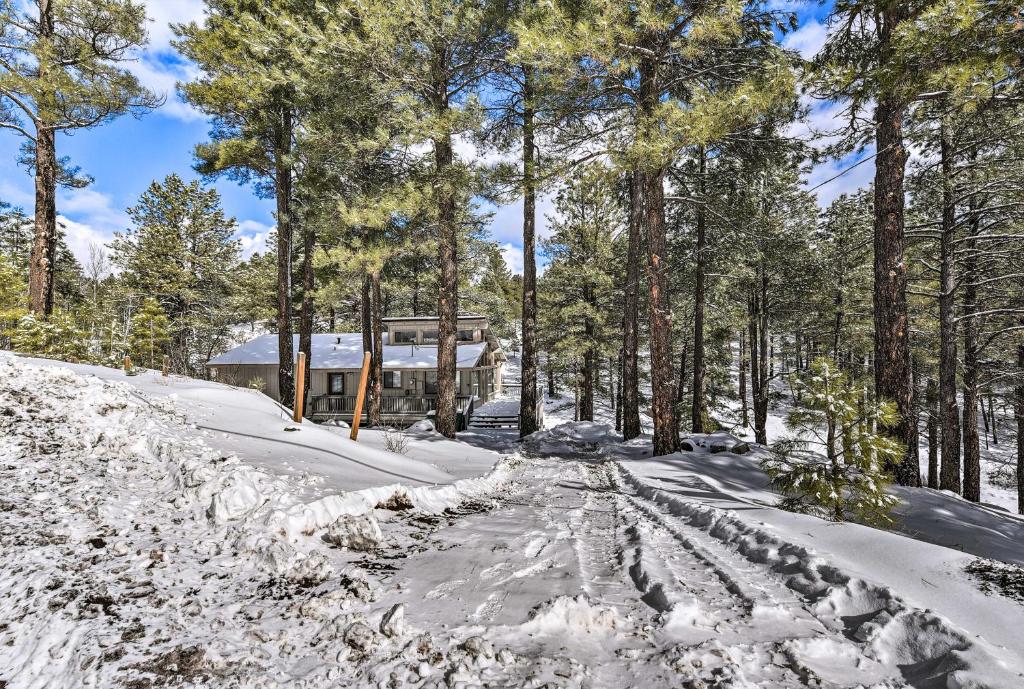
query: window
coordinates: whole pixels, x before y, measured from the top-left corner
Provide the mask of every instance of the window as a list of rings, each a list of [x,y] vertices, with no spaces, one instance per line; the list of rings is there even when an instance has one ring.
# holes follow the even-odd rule
[[[438,330],[434,329],[435,330],[423,330],[422,333],[423,343],[436,343],[438,340]]]
[[[424,394],[437,394],[437,371],[427,371],[425,373]]]
[[[461,371],[457,370],[455,378],[456,394],[460,394],[462,385],[462,376]]]
[[[411,344],[416,343],[417,335],[416,331],[412,330],[396,330],[394,333],[394,344]]]
[[[345,373],[328,373],[328,394],[333,395],[344,395],[345,387]]]
[[[460,342],[473,342],[475,339],[475,331],[471,329],[459,329],[457,335],[457,340]]]
[[[384,375],[383,382],[384,388],[397,389],[402,388],[401,375],[401,371],[384,371]]]

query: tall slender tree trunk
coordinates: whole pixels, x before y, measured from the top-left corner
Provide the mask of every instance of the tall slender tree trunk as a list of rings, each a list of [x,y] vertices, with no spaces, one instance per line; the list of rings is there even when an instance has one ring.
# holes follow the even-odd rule
[[[763,265],[761,269],[760,290],[757,301],[758,309],[757,315],[759,344],[758,378],[759,388],[758,394],[754,401],[755,429],[756,442],[767,445],[767,418],[770,395],[770,381],[774,374],[770,372],[772,358],[769,343],[768,290],[768,278],[766,269]]]
[[[990,421],[990,427],[993,445],[998,445],[997,424],[995,409],[995,400],[991,388],[988,392],[988,406]]]
[[[691,389],[692,401],[691,426],[694,433],[705,433],[706,407],[705,397],[706,393],[705,346],[704,338],[706,271],[706,220],[704,204],[706,164],[705,148],[701,145],[698,149],[698,200],[696,220],[695,272],[694,287],[694,318],[693,379]]]
[[[639,312],[639,294],[640,234],[643,218],[642,172],[635,168],[630,175],[630,212],[628,232],[624,310],[623,372],[622,376],[623,436],[626,440],[638,437],[641,433],[639,413],[639,381],[638,358]]]
[[[292,405],[294,397],[294,352],[292,318],[292,249],[293,236],[291,206],[292,192],[292,169],[290,159],[293,122],[290,108],[283,106],[275,134],[274,165],[277,235],[277,321],[279,356],[279,392],[282,403]]]
[[[905,445],[904,453],[892,468],[896,481],[903,485],[915,486],[920,484],[920,472],[909,449],[917,442],[912,405],[910,346],[907,307],[907,267],[905,258],[904,211],[904,181],[907,152],[904,145],[902,127],[907,106],[898,95],[882,92],[875,109],[876,158],[874,212],[874,323],[875,391],[878,398],[891,401],[896,405],[899,419],[895,427],[882,429]],[[899,3],[893,3],[878,14],[879,51],[882,65],[891,61],[893,32],[905,16],[907,9]]]
[[[537,354],[536,331],[537,307],[535,242],[536,226],[536,192],[533,87],[533,67],[524,64],[523,69],[524,78],[523,137],[523,180],[524,202],[523,235],[522,320],[522,342],[520,412],[519,416],[520,438],[539,430],[537,406],[538,391],[537,380]]]
[[[746,359],[747,355],[746,348],[746,339],[742,329],[739,334],[739,342],[738,391],[741,403],[741,420],[742,428],[747,429],[749,425],[747,394],[747,390]]]
[[[938,440],[939,436],[938,410],[939,402],[938,390],[934,379],[928,378],[926,386],[927,426],[928,446],[928,464],[927,483],[929,488],[938,489],[940,485],[939,478]]]
[[[548,393],[550,397],[556,396],[556,386],[554,372],[553,368],[551,366],[549,360],[546,372],[547,376]]]
[[[314,324],[314,296],[315,282],[313,264],[315,245],[315,231],[309,222],[302,225],[303,247],[303,271],[302,275],[303,287],[300,319],[299,348],[306,356],[306,364],[302,389],[304,395],[303,408],[308,409],[306,402],[310,395],[311,370],[313,365],[311,341]]]
[[[760,277],[757,285],[751,289],[748,299],[748,326],[750,357],[750,380],[754,417],[755,442],[762,444],[767,444],[767,414],[769,397],[768,393],[770,380],[768,358],[769,352],[768,321],[766,308],[767,292],[767,278],[762,267],[758,267]]]
[[[586,317],[584,321],[584,336],[586,349],[583,358],[582,383],[579,399],[579,420],[593,421],[594,409],[595,382],[597,371],[597,360],[595,338],[595,326],[592,318]],[[586,286],[584,290],[584,298],[591,309],[596,309],[595,293],[591,286]]]
[[[370,320],[372,353],[367,385],[371,392],[368,413],[368,422],[370,426],[383,426],[382,413],[383,388],[382,300],[381,296],[380,273],[375,271],[369,275],[370,285]]]
[[[941,432],[941,461],[940,488],[960,493],[960,451],[961,435],[956,383],[957,353],[957,330],[954,312],[955,288],[955,270],[954,261],[956,220],[955,215],[955,194],[953,178],[954,146],[951,127],[947,116],[942,119],[940,132],[941,146],[941,166],[943,187],[940,252],[939,307],[939,416]]]
[[[1017,429],[1017,457],[1016,470],[1018,505],[1018,512],[1024,515],[1024,342],[1017,347],[1017,366],[1019,379],[1015,391],[1015,398],[1014,411]]]
[[[367,382],[366,397],[365,401],[367,412],[368,426],[373,426],[375,401],[376,393],[373,385],[369,378],[375,374],[376,370],[373,353],[372,287],[370,275],[367,271],[363,276],[361,288],[360,312],[363,352],[371,352],[371,364]],[[376,400],[376,405],[379,410],[379,400]]]
[[[433,189],[437,208],[439,280],[438,285],[438,317],[436,431],[449,438],[455,438],[457,421],[455,384],[457,349],[458,277],[457,248],[458,226],[455,194],[450,177],[454,159],[451,135],[447,132],[434,136],[433,143],[435,167]],[[435,116],[442,120],[449,113],[448,84],[443,73],[446,47],[435,48],[434,65],[432,71],[433,85],[435,89],[434,104]]]
[[[976,315],[977,311],[977,243],[975,238],[980,222],[975,214],[969,225],[969,235],[965,244],[963,280],[963,363],[964,367],[962,384],[963,416],[962,431],[964,468],[963,483],[963,497],[971,501],[980,501],[980,448],[977,413],[978,405],[978,366],[977,335],[979,326]]]
[[[615,408],[615,428],[616,432],[621,432],[622,428],[623,413],[622,394],[622,351],[620,351],[616,364],[615,396],[617,401]]]
[[[54,276],[56,253],[56,187],[58,162],[56,151],[56,132],[52,128],[44,103],[40,103],[35,123],[36,132],[35,149],[35,203],[34,236],[29,271],[29,307],[36,315],[48,318],[52,312],[54,301]],[[51,44],[54,36],[53,3],[49,0],[38,0],[39,11],[38,40],[41,46]],[[47,77],[47,63],[45,59],[39,61],[38,70],[39,81],[43,82]]]
[[[679,444],[673,399],[675,389],[674,370],[671,347],[672,317],[668,294],[668,254],[664,215],[664,170],[645,173],[645,204],[648,245],[648,260],[650,351],[651,366],[653,437],[654,457],[678,452]]]

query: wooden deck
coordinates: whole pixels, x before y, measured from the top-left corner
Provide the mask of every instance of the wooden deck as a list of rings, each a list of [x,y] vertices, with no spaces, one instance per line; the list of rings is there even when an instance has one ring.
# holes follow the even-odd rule
[[[386,396],[381,399],[381,410],[382,422],[388,425],[409,425],[427,417],[430,413],[436,411],[436,397]],[[354,419],[356,396],[323,395],[313,397],[307,413],[312,420],[338,419],[350,422]],[[467,396],[456,396],[456,407],[459,414],[468,419],[460,423],[460,430],[467,422],[472,413],[476,398]],[[364,424],[368,418],[365,404],[361,420]]]

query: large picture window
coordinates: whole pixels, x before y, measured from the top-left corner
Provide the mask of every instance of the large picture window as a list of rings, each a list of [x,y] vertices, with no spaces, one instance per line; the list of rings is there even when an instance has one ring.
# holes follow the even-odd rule
[[[401,376],[401,371],[384,371],[383,378],[383,384],[384,388],[394,389],[398,389],[402,387]]]
[[[394,344],[411,344],[416,343],[417,335],[416,330],[394,330]]]
[[[424,394],[437,394],[437,371],[425,371]]]
[[[344,395],[345,389],[345,373],[328,373],[328,394],[333,395]]]
[[[432,344],[437,343],[438,339],[438,330],[423,330],[422,335],[423,343],[428,343]]]
[[[475,331],[471,329],[460,329],[457,333],[457,340],[460,342],[473,342],[475,339]]]

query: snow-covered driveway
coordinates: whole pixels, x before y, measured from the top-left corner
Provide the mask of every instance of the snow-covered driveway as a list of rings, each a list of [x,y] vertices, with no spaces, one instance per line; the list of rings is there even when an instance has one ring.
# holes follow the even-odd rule
[[[92,686],[353,687],[608,687],[1024,687],[1019,603],[980,592],[962,573],[963,554],[891,534],[790,515],[735,496],[725,483],[665,460],[640,459],[641,444],[621,444],[598,427],[577,424],[546,431],[514,446],[489,474],[437,487],[394,484],[337,494],[309,490],[310,476],[272,474],[208,447],[169,398],[140,405],[137,390],[63,369],[0,359],[0,685],[7,689]],[[876,554],[860,563],[851,550],[890,555],[889,571]],[[941,586],[950,603],[924,589]]]

